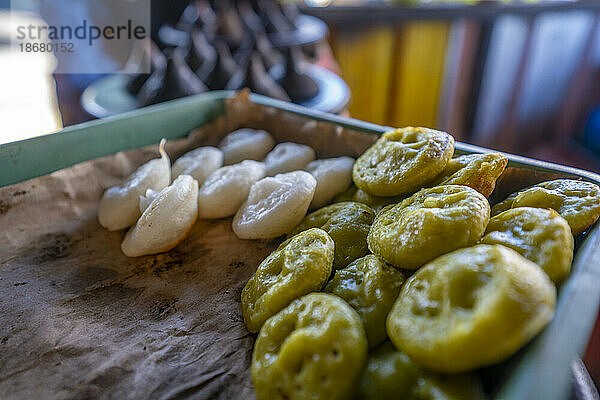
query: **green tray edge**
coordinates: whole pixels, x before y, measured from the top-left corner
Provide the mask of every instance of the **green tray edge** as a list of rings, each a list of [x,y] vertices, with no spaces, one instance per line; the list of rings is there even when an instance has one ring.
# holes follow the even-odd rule
[[[192,129],[208,122],[224,113],[223,93],[208,93],[201,96],[191,97],[158,104],[129,112],[68,127],[55,133],[0,145],[0,187],[9,185],[40,176],[89,160],[123,151],[158,143],[161,138],[174,139],[187,135]],[[140,130],[147,130],[141,135]]]
[[[173,139],[183,137],[192,129],[211,121],[225,112],[224,101],[234,93],[230,91],[215,91],[159,104],[114,116],[69,127],[52,134],[0,145],[0,187],[30,179],[88,160],[127,150],[158,143],[161,138]],[[585,350],[595,321],[600,301],[600,227],[596,226],[589,234],[577,253],[573,265],[573,272],[561,288],[555,317],[545,330],[534,340],[495,398],[501,399],[564,399],[568,397],[571,379],[570,363]],[[392,128],[321,112],[262,96],[251,94],[253,102],[367,133],[380,134]],[[505,153],[509,159],[510,166],[564,174],[591,181],[600,185],[600,176],[591,172]],[[456,142],[457,153],[480,153],[492,151],[482,147]],[[144,134],[140,136],[139,129],[151,128]],[[77,152],[69,151],[76,148]]]

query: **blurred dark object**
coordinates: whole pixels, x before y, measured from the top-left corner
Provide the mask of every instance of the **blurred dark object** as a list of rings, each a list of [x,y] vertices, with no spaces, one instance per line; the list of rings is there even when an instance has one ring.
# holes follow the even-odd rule
[[[290,96],[292,101],[297,102],[303,101],[315,97],[318,93],[319,89],[316,83],[309,75],[307,71],[307,62],[300,48],[298,47],[291,47],[287,49],[286,57],[286,61],[284,73],[280,80],[281,84],[284,89]]]
[[[597,108],[593,109],[588,118],[584,130],[584,144],[590,149],[600,155],[600,107]]]
[[[178,19],[187,5],[189,4],[189,0],[171,0],[167,1],[161,0],[151,0],[151,36],[156,38],[159,28],[164,24],[174,24]]]
[[[265,66],[259,52],[253,52],[248,63],[248,66],[246,74],[246,86],[252,89],[252,91],[285,101],[290,101],[290,98],[286,92],[266,71]],[[232,86],[230,89],[234,89]]]
[[[233,58],[229,49],[226,43],[221,42],[216,44],[217,61],[214,67],[207,77],[206,82],[207,86],[212,90],[216,90],[225,88],[229,81],[232,79],[239,67]]]
[[[207,87],[194,73],[187,63],[184,57],[184,53],[182,48],[170,48],[165,50],[165,54],[168,60],[164,75],[163,84],[157,96],[151,103],[171,100],[179,97],[192,95],[208,91]]]
[[[217,63],[217,52],[213,46],[208,42],[202,31],[198,30],[192,34],[191,46],[187,56],[188,63],[190,67],[201,80],[205,81],[208,76],[214,69]]]
[[[159,73],[164,74],[167,64],[166,58],[154,42],[151,42],[150,49],[144,48],[136,49],[132,55],[128,63],[128,68],[134,70],[138,70],[145,60],[150,59],[151,70],[154,71],[154,76]],[[131,79],[127,86],[127,91],[134,92],[146,91],[149,89],[143,89],[151,74],[139,74],[133,79]]]
[[[319,91],[323,89],[306,65],[317,58],[316,45],[325,39],[327,32],[326,24],[316,18],[301,14],[296,6],[290,3],[282,4],[272,0],[193,0],[185,3],[178,2],[174,8],[180,12],[177,16],[173,10],[169,10],[153,38],[155,42],[152,53],[162,52],[166,63],[151,62],[152,69],[150,74],[140,74],[133,76],[127,85],[127,90],[138,99],[140,106],[152,104],[209,90],[236,90],[247,87],[256,93],[295,103],[309,102],[319,96]]]

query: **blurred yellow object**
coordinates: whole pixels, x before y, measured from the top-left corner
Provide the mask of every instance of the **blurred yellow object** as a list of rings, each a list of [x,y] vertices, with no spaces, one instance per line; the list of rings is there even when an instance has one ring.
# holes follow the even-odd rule
[[[436,123],[440,90],[444,74],[444,66],[449,30],[449,23],[443,22],[426,22],[421,21],[405,24],[399,30],[399,51],[395,53],[394,70],[393,98],[390,104],[390,112],[387,123],[392,126],[405,126],[409,125],[418,126],[435,127]]]
[[[352,117],[376,123],[394,126],[405,126],[410,125],[436,127],[438,104],[443,77],[450,23],[419,21],[405,24],[399,28],[382,26],[351,32],[345,30],[334,33],[332,40],[333,50],[341,71],[342,76],[351,89],[352,97],[349,109]]]
[[[352,117],[382,124],[387,122],[388,107],[390,103],[392,72],[392,61],[394,49],[395,29],[391,27],[375,27],[367,30],[357,30],[356,33],[344,31],[337,35],[332,37],[332,42],[336,59],[339,65],[344,79],[351,89],[352,95],[350,110]]]

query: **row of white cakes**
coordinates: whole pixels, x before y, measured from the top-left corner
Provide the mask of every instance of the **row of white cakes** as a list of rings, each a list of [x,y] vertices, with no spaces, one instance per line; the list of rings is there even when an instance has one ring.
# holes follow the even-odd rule
[[[288,232],[300,222],[309,208],[314,209],[323,206],[350,186],[354,159],[349,157],[317,159],[314,150],[308,146],[289,142],[276,144],[269,133],[261,130],[241,129],[227,135],[216,147],[208,146],[195,149],[181,156],[171,167],[169,158],[164,149],[164,139],[159,146],[160,158],[152,160],[141,166],[120,185],[107,189],[100,202],[98,216],[101,225],[110,230],[118,230],[133,227],[127,232],[121,247],[125,255],[133,257],[167,251],[179,244],[189,233],[197,218],[214,219],[234,216],[232,226],[237,236],[243,239],[262,239],[275,238]]]

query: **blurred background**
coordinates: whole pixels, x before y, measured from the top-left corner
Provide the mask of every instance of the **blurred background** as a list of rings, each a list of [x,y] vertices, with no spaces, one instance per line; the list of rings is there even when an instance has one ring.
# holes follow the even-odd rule
[[[365,7],[315,8],[308,12],[324,19],[331,28],[330,42],[342,75],[353,91],[349,110],[354,117],[392,126],[417,125],[430,126],[449,131],[459,140],[523,155],[599,171],[600,67],[600,1],[552,2],[548,1],[527,4],[482,2],[471,6],[437,6],[432,1],[420,7],[408,8],[397,2],[392,8],[370,2]]]
[[[453,134],[458,140],[600,172],[600,2],[595,0],[553,1],[354,1],[315,0],[278,2],[271,0],[175,0],[167,2],[156,0],[152,2],[152,45],[133,56],[126,68],[134,74],[137,57],[151,57],[151,74],[125,75],[53,74],[52,54],[25,54],[20,64],[0,62],[0,68],[14,69],[0,75],[2,91],[0,114],[9,123],[0,140],[5,142],[49,132],[64,126],[179,97],[217,89],[238,89],[245,87],[262,94],[380,124],[392,126],[418,125],[443,129]],[[61,0],[62,11],[92,16],[101,11],[102,0],[91,9],[68,7],[70,0]],[[35,18],[44,1],[25,1],[27,13],[19,14],[19,18]],[[84,56],[97,62],[111,58],[109,52],[98,51]],[[0,39],[0,47],[10,46],[10,41]],[[7,9],[0,16],[6,26]],[[0,56],[9,57],[8,51],[0,51]]]
[[[249,88],[255,92],[322,110],[394,127],[410,125],[431,127],[448,131],[461,141],[600,172],[600,0],[544,1],[353,1],[315,0],[278,2],[273,0],[151,0],[151,41],[133,52],[118,74],[55,74],[57,63],[52,53],[20,53],[11,51],[9,23],[43,22],[43,7],[61,11],[57,16],[91,18],[103,12],[103,0],[86,4],[70,0],[24,0],[11,10],[9,2],[0,0],[0,117],[5,125],[0,132],[0,144],[49,133],[65,126],[211,90]],[[597,383],[600,376],[598,359],[600,330],[598,326],[586,360]],[[100,47],[81,53],[81,62],[111,64],[111,51]],[[140,74],[141,60],[150,61],[151,70]]]

